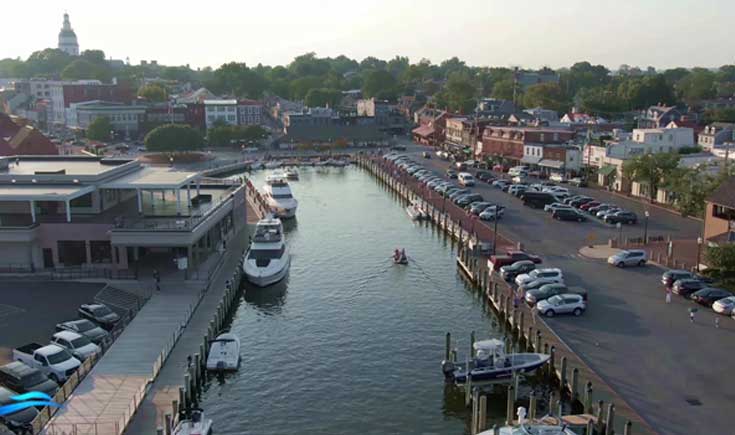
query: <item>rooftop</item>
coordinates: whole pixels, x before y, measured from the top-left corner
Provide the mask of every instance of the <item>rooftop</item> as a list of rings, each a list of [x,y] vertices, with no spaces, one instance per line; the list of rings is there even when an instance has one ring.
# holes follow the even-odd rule
[[[150,167],[144,167],[143,169],[128,174],[103,184],[101,188],[122,189],[175,189],[180,188],[193,181],[199,178],[200,174],[196,172],[174,171],[168,168]]]
[[[17,176],[40,175],[63,175],[96,176],[101,175],[131,161],[132,160],[107,160],[95,158],[75,157],[56,157],[52,156],[44,157],[36,157],[34,158],[19,156],[8,157],[9,164],[7,169],[0,169],[0,178],[2,175]]]
[[[735,208],[735,177],[730,177],[719,186],[710,196],[707,201],[728,207]]]
[[[23,201],[27,200],[44,201],[65,201],[74,199],[94,190],[94,186],[79,186],[35,185],[0,185],[0,201]]]

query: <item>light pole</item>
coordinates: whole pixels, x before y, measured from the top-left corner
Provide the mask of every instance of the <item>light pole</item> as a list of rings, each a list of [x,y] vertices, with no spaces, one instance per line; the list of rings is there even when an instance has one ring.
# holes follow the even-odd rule
[[[696,271],[699,272],[700,270],[701,249],[703,243],[703,239],[700,235],[697,239],[697,252],[696,263],[695,268],[696,266]]]
[[[647,244],[647,240],[648,222],[650,214],[648,210],[647,209],[644,213],[645,218],[644,223],[644,228],[643,243],[644,245]]]
[[[622,223],[617,221],[616,226],[618,230],[618,246],[619,248],[622,244]]]

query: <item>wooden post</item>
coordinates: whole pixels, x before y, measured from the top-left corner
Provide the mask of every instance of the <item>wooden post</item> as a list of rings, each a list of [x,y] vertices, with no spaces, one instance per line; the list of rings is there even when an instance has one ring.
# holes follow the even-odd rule
[[[563,395],[566,388],[567,384],[567,360],[566,356],[562,356],[561,358],[560,377],[560,387],[562,391]]]
[[[445,361],[449,361],[451,350],[451,333],[447,331],[445,338]]]
[[[196,353],[194,357],[194,365],[193,369],[194,379],[195,390],[199,395],[201,383],[201,365],[200,354]]]
[[[180,415],[179,402],[180,404],[180,402],[176,400],[172,400],[171,404],[173,420],[178,420]]]
[[[585,434],[588,435],[593,435],[594,433],[594,429],[593,420],[590,418],[587,422]]]
[[[551,345],[549,353],[551,357],[549,361],[549,372],[550,378],[555,380],[556,376],[556,368],[555,353],[556,351],[555,346]]]
[[[478,432],[481,432],[485,430],[487,426],[487,399],[486,395],[481,395],[479,399],[479,413]]]
[[[604,415],[604,403],[602,400],[598,401],[598,407],[596,417],[597,415],[597,431],[601,434],[603,433],[604,421],[603,417]]]
[[[172,418],[171,414],[166,413],[164,417],[164,434],[167,435],[171,435],[172,429]]]
[[[191,378],[188,372],[184,375],[185,397],[187,406],[186,407],[188,412],[192,406],[192,403],[194,400],[195,395],[191,388]]]
[[[540,353],[541,351],[541,334],[540,330],[537,330],[536,333],[536,339],[534,348],[535,352]]]
[[[592,383],[588,381],[586,385],[585,391],[584,404],[584,411],[587,413],[591,414],[593,413],[592,402],[592,391],[593,393]]]
[[[624,429],[624,435],[632,435],[632,423],[629,419],[625,424]]]
[[[515,393],[513,383],[508,388],[507,404],[506,413],[506,425],[512,425],[514,420],[514,397]]]
[[[472,389],[472,382],[471,373],[468,371],[466,379],[465,390],[465,406],[469,406],[470,405]]]
[[[524,323],[525,313],[521,310],[519,317],[518,329],[519,339],[523,339]]]
[[[535,392],[536,391],[532,390],[529,395],[529,413],[528,417],[532,420],[536,418],[537,399],[536,398]]]
[[[160,426],[156,428],[156,435],[164,435],[164,428]]]
[[[181,420],[181,416],[185,415],[185,413],[187,409],[186,394],[183,386],[179,387],[179,413],[180,417],[179,420]]]
[[[614,433],[615,406],[612,402],[608,406],[606,418],[605,429],[607,435],[613,435]]]
[[[572,371],[571,386],[571,400],[574,401],[578,400],[579,394],[578,387],[579,369],[575,367]]]
[[[479,419],[479,390],[474,388],[472,395],[472,407],[473,413],[472,411],[471,432],[474,434],[478,433]]]
[[[471,332],[470,343],[470,347],[469,351],[471,356],[474,352],[474,348],[473,348],[475,341],[475,336],[476,334],[474,330],[472,331]]]
[[[452,357],[452,362],[457,362],[457,353],[456,349],[454,349],[451,351]]]

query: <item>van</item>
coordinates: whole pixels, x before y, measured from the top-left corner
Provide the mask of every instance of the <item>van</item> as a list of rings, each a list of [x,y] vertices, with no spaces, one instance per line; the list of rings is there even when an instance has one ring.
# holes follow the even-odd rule
[[[458,183],[464,186],[474,186],[476,183],[475,179],[472,175],[472,174],[465,172],[460,172],[458,175]]]
[[[521,199],[523,200],[523,204],[530,207],[543,209],[547,205],[552,203],[557,202],[557,198],[555,198],[552,194],[544,192],[537,192],[527,191],[521,195]]]

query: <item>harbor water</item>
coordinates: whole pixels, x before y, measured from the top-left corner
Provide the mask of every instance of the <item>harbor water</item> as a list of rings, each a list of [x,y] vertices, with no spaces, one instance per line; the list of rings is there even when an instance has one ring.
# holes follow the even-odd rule
[[[263,289],[248,286],[231,321],[231,330],[241,338],[242,365],[238,372],[209,380],[201,405],[214,421],[217,434],[275,434],[294,433],[317,434],[463,434],[468,430],[470,416],[460,389],[445,386],[439,364],[444,355],[445,332],[451,331],[461,359],[468,353],[470,332],[475,329],[478,339],[504,336],[494,327],[493,315],[459,275],[451,242],[429,225],[410,222],[402,204],[365,172],[352,168],[300,168],[301,179],[290,184],[299,205],[296,219],[285,224],[292,261],[290,274],[282,283]],[[498,423],[505,410],[504,394],[490,401],[490,413]],[[411,262],[406,266],[394,265],[390,257],[396,247],[405,248]],[[262,186],[265,173],[250,174],[255,186]]]

